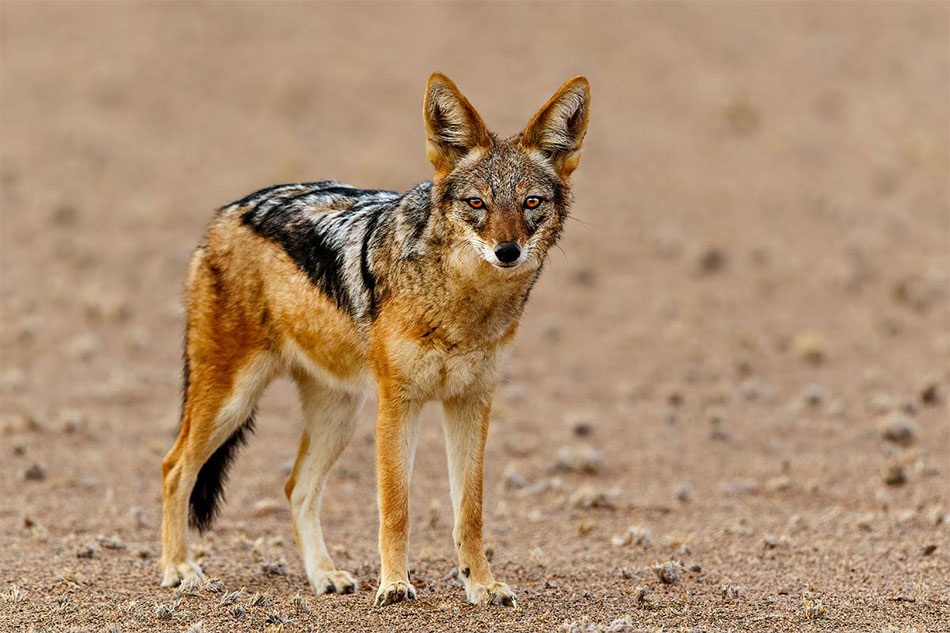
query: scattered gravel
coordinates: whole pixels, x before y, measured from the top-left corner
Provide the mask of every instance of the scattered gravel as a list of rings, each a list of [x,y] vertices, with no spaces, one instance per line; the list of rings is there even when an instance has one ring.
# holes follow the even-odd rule
[[[626,546],[631,544],[635,545],[650,546],[653,541],[652,536],[649,530],[640,526],[635,525],[629,527],[623,535],[612,537],[611,542],[613,546],[617,547]]]
[[[265,575],[272,576],[287,576],[286,563],[281,560],[279,561],[267,561],[260,563],[260,569]]]

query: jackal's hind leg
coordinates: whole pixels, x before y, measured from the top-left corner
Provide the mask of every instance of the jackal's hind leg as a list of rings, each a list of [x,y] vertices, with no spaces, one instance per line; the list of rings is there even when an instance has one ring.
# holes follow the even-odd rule
[[[309,581],[316,593],[353,593],[359,584],[349,572],[337,570],[325,546],[320,520],[321,500],[328,474],[352,436],[355,424],[355,415],[363,400],[362,396],[327,388],[308,376],[300,374],[294,376],[297,383],[304,415],[305,426],[294,468],[284,488],[290,503],[295,535]]]
[[[209,526],[221,497],[221,487],[233,454],[251,430],[253,410],[262,391],[273,376],[273,365],[269,358],[261,355],[237,367],[224,364],[208,367],[192,367],[183,410],[181,429],[174,445],[163,461],[162,585],[167,587],[204,581],[204,574],[192,558],[188,546],[189,506],[193,525],[202,529]]]

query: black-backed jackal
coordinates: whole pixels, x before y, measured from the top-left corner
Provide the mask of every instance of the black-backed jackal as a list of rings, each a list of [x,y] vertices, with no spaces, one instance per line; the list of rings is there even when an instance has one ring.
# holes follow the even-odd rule
[[[257,192],[220,209],[193,257],[187,274],[184,394],[180,433],[163,463],[162,585],[198,582],[203,574],[190,555],[187,542],[188,525],[208,529],[219,504],[223,482],[233,455],[252,430],[255,404],[270,380],[287,373],[297,382],[305,423],[296,461],[286,486],[297,541],[311,585],[318,594],[355,591],[357,580],[336,567],[327,552],[318,515],[327,474],[353,434],[354,418],[368,391],[375,387],[378,400],[376,447],[381,567],[376,606],[416,597],[408,575],[409,489],[419,411],[426,400],[442,401],[460,577],[470,602],[514,605],[511,588],[493,578],[482,544],[482,475],[484,450],[497,371],[549,249],[560,236],[570,203],[569,177],[578,164],[589,117],[589,83],[581,76],[568,81],[533,117],[522,132],[503,140],[488,131],[475,109],[448,78],[436,72],[428,82],[423,105],[428,157],[435,169],[434,178],[404,193],[358,189],[332,181],[274,186]]]

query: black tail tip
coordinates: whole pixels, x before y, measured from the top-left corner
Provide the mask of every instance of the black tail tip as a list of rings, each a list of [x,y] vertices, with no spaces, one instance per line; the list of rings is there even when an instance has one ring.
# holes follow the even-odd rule
[[[204,532],[211,527],[224,499],[224,486],[230,468],[239,448],[246,444],[248,436],[254,429],[254,413],[216,450],[200,469],[189,500],[189,524],[200,532]]]

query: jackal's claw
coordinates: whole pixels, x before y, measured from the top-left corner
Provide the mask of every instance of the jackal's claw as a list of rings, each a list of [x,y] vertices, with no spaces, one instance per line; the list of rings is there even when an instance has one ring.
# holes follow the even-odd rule
[[[200,585],[204,582],[206,578],[198,565],[190,560],[179,563],[166,563],[163,567],[163,579],[161,585],[163,587],[173,587],[182,586],[187,588]]]
[[[374,603],[375,607],[381,607],[407,600],[416,600],[416,590],[412,585],[405,581],[394,581],[381,583],[376,595]]]
[[[517,607],[517,601],[513,592],[507,584],[500,582],[494,582],[488,585],[474,585],[469,588],[468,593],[469,602],[476,604],[482,604],[497,605],[511,607]]]
[[[317,595],[336,593],[341,594],[350,594],[355,592],[359,584],[352,575],[345,571],[340,570],[326,571],[321,570],[313,573],[309,578],[311,585]]]

